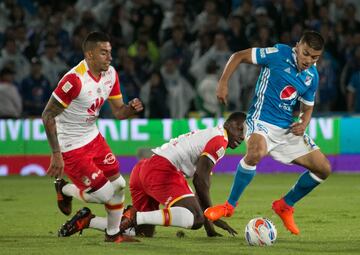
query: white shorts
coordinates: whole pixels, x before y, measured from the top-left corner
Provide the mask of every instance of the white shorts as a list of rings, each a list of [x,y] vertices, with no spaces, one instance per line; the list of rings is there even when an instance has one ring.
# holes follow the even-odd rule
[[[267,152],[276,160],[286,164],[290,164],[294,160],[315,150],[320,149],[306,133],[302,136],[297,136],[291,133],[289,129],[284,129],[279,127],[260,120],[246,119],[246,135],[245,140],[247,141],[252,133],[256,133],[261,135],[265,138],[267,145]]]

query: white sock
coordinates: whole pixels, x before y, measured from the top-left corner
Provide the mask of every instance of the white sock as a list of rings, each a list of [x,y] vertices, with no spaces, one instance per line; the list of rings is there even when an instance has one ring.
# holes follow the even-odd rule
[[[115,190],[113,197],[105,204],[105,208],[107,212],[107,227],[106,231],[109,235],[113,235],[119,232],[120,230],[120,225],[123,212],[124,208],[123,207],[123,203],[125,199],[125,193],[123,188],[125,185],[125,180],[124,180],[121,175],[119,178],[112,182],[111,183],[113,186]],[[122,185],[122,179],[124,183]]]
[[[185,228],[192,228],[194,221],[194,215],[187,208],[181,207],[172,207],[170,208],[147,212],[137,212],[137,225],[146,224],[154,225],[171,226],[175,226]]]
[[[107,218],[105,217],[101,217],[95,216],[97,217],[92,218],[89,225],[89,228],[97,229],[98,230],[105,231],[105,230],[107,226]]]
[[[102,192],[104,191],[101,189],[108,189],[108,187],[105,187],[105,186],[94,192],[89,194],[83,191],[82,191],[73,184],[66,184],[62,189],[62,191],[65,195],[74,197],[79,200],[86,202],[93,203],[98,203],[102,204],[103,202],[102,200],[97,197],[97,193]],[[105,191],[106,193],[113,192],[110,189]]]

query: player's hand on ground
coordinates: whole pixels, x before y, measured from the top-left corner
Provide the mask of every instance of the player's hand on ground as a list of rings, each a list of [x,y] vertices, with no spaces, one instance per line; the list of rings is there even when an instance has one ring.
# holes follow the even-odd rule
[[[57,178],[62,178],[64,169],[64,163],[61,152],[54,152],[56,153],[52,153],[51,158],[50,165],[47,171],[47,175]]]
[[[213,229],[214,230],[211,230],[207,231],[207,236],[210,237],[222,237],[223,235],[217,232]]]
[[[306,129],[306,127],[303,123],[299,122],[294,122],[290,127],[291,132],[295,135],[298,136],[302,136],[304,133]]]
[[[129,102],[129,106],[130,106],[137,112],[139,112],[143,110],[143,105],[141,101],[137,98],[135,98],[130,101]]]
[[[219,102],[223,104],[227,105],[228,88],[226,82],[220,80],[218,83],[216,91],[216,95]]]
[[[210,221],[206,219],[205,219],[204,223],[204,227],[206,231],[208,237],[217,237],[217,236],[221,237],[223,235],[217,232],[216,231],[214,227],[214,224]]]
[[[224,221],[219,219],[219,220],[214,221],[213,224],[225,230],[233,236],[236,236],[234,235],[238,234],[236,230],[235,230],[229,225]]]

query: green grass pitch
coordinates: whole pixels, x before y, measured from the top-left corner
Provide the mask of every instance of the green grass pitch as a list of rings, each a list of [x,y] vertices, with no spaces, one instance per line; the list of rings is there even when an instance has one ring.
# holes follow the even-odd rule
[[[126,243],[116,244],[103,242],[103,233],[93,230],[85,230],[82,236],[77,235],[67,238],[57,238],[57,229],[67,218],[58,211],[56,204],[54,187],[50,178],[46,177],[0,177],[0,254],[57,254],[61,255],[70,254],[124,254],[128,255],[151,254],[155,255],[166,254],[178,255],[189,254],[203,255],[216,254],[226,255],[233,254],[312,254],[360,254],[360,175],[333,174],[325,183],[321,185],[302,201],[297,204],[295,215],[297,223],[301,231],[300,236],[294,236],[285,230],[280,221],[271,210],[271,202],[281,196],[293,185],[297,178],[298,174],[285,174],[263,175],[258,174],[250,185],[241,199],[234,216],[226,221],[239,232],[239,236],[233,237],[220,230],[224,237],[207,238],[203,229],[193,231],[184,229],[185,235],[182,239],[175,236],[179,228],[166,227],[157,227],[155,238],[141,238],[141,243]],[[270,218],[275,224],[278,230],[278,239],[273,247],[251,247],[246,244],[244,238],[244,229],[247,222],[252,218],[257,216],[264,216]],[[230,188],[232,180],[232,175],[213,175],[212,180],[212,186],[211,191],[214,204],[225,201]],[[101,205],[87,204],[96,214],[104,216],[104,211]],[[73,203],[74,211],[85,205],[77,201]],[[127,194],[126,203],[130,201],[129,194]]]

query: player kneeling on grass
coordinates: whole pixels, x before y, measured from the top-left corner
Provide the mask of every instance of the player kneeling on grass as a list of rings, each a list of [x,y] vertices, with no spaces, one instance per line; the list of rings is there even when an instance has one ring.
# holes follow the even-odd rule
[[[133,206],[124,212],[120,227],[122,231],[135,227],[137,235],[151,237],[154,233],[155,225],[180,227],[190,229],[198,229],[204,226],[208,236],[222,236],[215,230],[214,225],[227,231],[233,235],[238,233],[223,220],[210,222],[203,215],[203,211],[212,205],[209,192],[211,172],[214,166],[224,155],[227,148],[235,149],[244,140],[244,122],[247,114],[240,112],[235,112],[228,117],[224,124],[215,127],[190,132],[173,139],[159,147],[155,148],[151,157],[140,161],[134,166],[130,178],[130,189]],[[104,218],[94,216],[88,208],[83,208],[78,213],[78,217],[74,217],[63,225],[58,234],[62,236],[69,236],[87,227],[104,230],[106,226]],[[192,178],[196,192],[196,196],[192,191],[187,182],[185,177]],[[160,204],[164,205],[165,209],[159,209]],[[79,225],[83,226],[81,228],[75,227]]]

